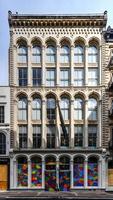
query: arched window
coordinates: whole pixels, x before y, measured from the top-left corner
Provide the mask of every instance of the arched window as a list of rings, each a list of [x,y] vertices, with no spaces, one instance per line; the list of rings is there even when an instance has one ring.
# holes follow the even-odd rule
[[[17,163],[17,185],[20,187],[27,187],[28,185],[28,165],[27,158],[23,157],[19,157],[21,158],[18,158]]]
[[[76,187],[80,187],[84,186],[84,158],[80,157],[76,157],[75,159],[74,157],[74,164],[73,167],[74,165],[73,169],[74,181],[74,186]]]
[[[41,63],[41,50],[40,46],[34,45],[32,49],[32,63]]]
[[[89,98],[88,103],[88,119],[91,120],[97,120],[97,100],[94,98]]]
[[[19,45],[18,50],[18,63],[27,63],[27,47],[24,45]]]
[[[61,59],[61,63],[69,63],[70,61],[70,48],[67,46],[65,45],[61,47],[61,51],[60,55]]]
[[[47,100],[47,119],[51,120],[56,119],[56,103],[55,98],[51,97],[48,97]]]
[[[98,159],[94,157],[92,157],[88,159],[88,186],[92,186],[90,187],[94,186],[98,186]]]
[[[32,120],[41,120],[41,99],[37,97],[35,97],[34,99],[33,97],[32,106]]]
[[[62,97],[61,100],[60,106],[63,119],[65,120],[69,120],[69,99],[66,97]]]
[[[60,157],[59,172],[59,189],[62,191],[68,191],[70,188],[70,160],[67,156],[63,156],[61,157]]]
[[[89,45],[88,56],[88,62],[91,63],[97,63],[98,61],[98,50],[96,46],[92,45],[90,47]]]
[[[19,97],[18,106],[18,120],[27,120],[27,98],[25,96],[21,96]]]
[[[83,63],[84,61],[84,50],[82,46],[78,45],[76,45],[74,49],[74,62],[77,63]]]
[[[46,52],[46,62],[49,63],[55,63],[56,59],[56,51],[55,47],[50,45],[50,46],[47,47]]]
[[[34,187],[41,188],[42,186],[42,161],[40,157],[32,157],[31,160],[31,186]]]
[[[46,191],[55,191],[57,189],[56,186],[56,159],[52,156],[48,156],[45,160],[45,187]]]
[[[75,98],[74,105],[74,119],[77,120],[82,120],[83,118],[83,100],[80,98]]]
[[[4,133],[0,132],[0,154],[6,154],[6,137]]]

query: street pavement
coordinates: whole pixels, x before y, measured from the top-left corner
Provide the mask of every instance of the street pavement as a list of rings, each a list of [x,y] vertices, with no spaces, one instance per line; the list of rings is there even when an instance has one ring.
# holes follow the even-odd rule
[[[0,200],[7,200],[5,199],[14,200],[23,200],[21,199],[28,200],[55,200],[59,199],[66,200],[66,199],[75,200],[79,199],[84,200],[89,199],[87,200],[94,199],[102,199],[107,200],[111,199],[113,200],[113,192],[108,192],[96,190],[92,191],[86,190],[88,191],[83,191],[69,192],[41,192],[34,190],[35,191],[28,190],[30,191],[22,190],[12,190],[10,191],[0,192]]]

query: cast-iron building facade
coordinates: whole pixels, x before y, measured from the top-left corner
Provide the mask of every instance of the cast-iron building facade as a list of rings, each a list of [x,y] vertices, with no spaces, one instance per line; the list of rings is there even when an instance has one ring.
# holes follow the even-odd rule
[[[10,43],[9,53],[10,57],[9,63],[10,75],[11,101],[11,126],[10,179],[10,188],[13,189],[21,188],[26,189],[34,189],[54,191],[57,190],[64,191],[73,190],[81,188],[88,189],[105,189],[107,186],[106,179],[106,167],[105,163],[106,157],[106,149],[108,145],[108,140],[109,128],[107,124],[108,112],[108,108],[105,103],[104,98],[106,90],[107,80],[104,73],[106,65],[104,56],[106,46],[103,33],[106,27],[107,17],[107,13],[100,14],[80,15],[27,15],[13,14],[9,11]]]

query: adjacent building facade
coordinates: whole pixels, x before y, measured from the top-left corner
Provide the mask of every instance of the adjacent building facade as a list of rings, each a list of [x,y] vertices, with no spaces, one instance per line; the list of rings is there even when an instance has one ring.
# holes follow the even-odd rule
[[[108,188],[108,171],[107,167],[108,163],[109,145],[110,135],[108,111],[109,104],[108,85],[110,74],[107,65],[107,59],[108,47],[103,33],[106,29],[107,13],[87,15],[28,15],[12,14],[9,10],[10,43],[9,52],[9,75],[11,95],[11,110],[10,114],[11,120],[11,131],[10,136],[11,140],[10,159],[10,189],[33,189],[51,191],[59,190],[62,191],[72,191],[78,189],[104,189]]]
[[[108,87],[106,89],[106,99],[108,98],[107,102],[106,100],[106,104],[108,107],[108,115],[109,133],[109,138],[110,136],[109,145],[109,152],[107,160],[107,170],[106,181],[108,182],[108,186],[107,190],[113,190],[113,29],[109,26],[105,32],[104,31],[104,36],[106,43],[106,52],[105,56],[106,64],[106,80],[108,80]]]
[[[10,163],[9,159],[10,141],[10,88],[8,87],[4,87],[0,86],[0,190],[7,190],[9,187],[9,179]]]

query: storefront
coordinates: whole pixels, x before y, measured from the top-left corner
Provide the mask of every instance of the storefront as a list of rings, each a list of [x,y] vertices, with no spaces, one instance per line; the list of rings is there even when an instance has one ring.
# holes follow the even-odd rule
[[[11,168],[11,174],[16,178],[11,177],[11,188],[18,188],[25,189],[29,188],[32,189],[36,189],[50,191],[70,191],[78,188],[82,188],[89,189],[94,188],[98,189],[102,188],[102,164],[98,156],[91,156],[87,157],[87,159],[83,156],[76,156],[74,155],[71,157],[67,155],[60,155],[57,157],[54,155],[44,155],[46,156],[33,155],[28,157],[24,155],[18,156],[16,156],[16,159],[11,161],[13,168],[12,170]]]

